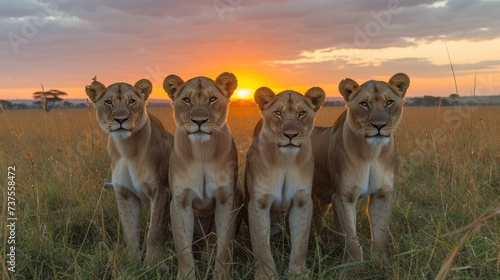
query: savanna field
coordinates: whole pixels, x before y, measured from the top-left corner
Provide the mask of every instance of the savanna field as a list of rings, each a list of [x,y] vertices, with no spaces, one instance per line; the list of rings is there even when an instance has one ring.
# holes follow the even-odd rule
[[[341,251],[334,241],[322,245],[315,234],[311,234],[307,263],[309,269],[303,279],[435,279],[443,265],[449,268],[448,279],[500,279],[500,123],[498,119],[500,107],[406,107],[396,137],[396,144],[399,155],[395,199],[387,259],[375,261],[369,259],[369,229],[365,209],[366,198],[358,202],[358,232],[365,255],[365,262],[343,265]],[[176,271],[176,261],[170,232],[166,246],[168,271],[138,266],[127,258],[113,190],[103,188],[103,184],[111,179],[109,160],[106,151],[107,135],[98,128],[94,109],[67,109],[48,112],[40,110],[20,110],[0,111],[0,185],[2,189],[2,236],[1,259],[2,279],[174,279]],[[253,129],[259,118],[257,106],[244,106],[236,104],[231,105],[228,122],[239,152],[239,182],[242,187],[246,152],[251,143]],[[6,256],[9,252],[7,220],[7,170],[15,165],[16,273],[8,273]],[[234,251],[233,279],[252,279],[253,259],[247,226],[243,225],[237,235]],[[203,246],[205,241],[199,241],[199,246],[195,246],[199,279],[210,279],[214,253]],[[285,234],[270,241],[279,272],[284,271],[288,263],[289,239]],[[319,112],[316,125],[330,126],[344,108],[323,107]],[[172,134],[174,130],[171,108],[151,108],[150,112],[160,118]],[[331,215],[322,232],[331,237],[336,235]],[[445,262],[446,256],[453,251],[453,262]],[[143,232],[146,228],[147,219],[143,219]]]

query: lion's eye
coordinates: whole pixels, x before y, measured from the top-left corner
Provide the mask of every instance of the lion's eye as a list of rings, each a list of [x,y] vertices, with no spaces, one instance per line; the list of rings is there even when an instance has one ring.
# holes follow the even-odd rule
[[[299,117],[305,116],[307,113],[306,111],[303,111],[299,112]]]
[[[129,105],[130,105],[134,104],[136,101],[137,100],[131,99],[128,101]]]
[[[364,101],[359,103],[360,105],[361,106],[365,108],[367,108],[369,106],[368,102]]]
[[[112,101],[110,100],[105,100],[105,103],[109,105],[112,105]]]
[[[216,97],[212,97],[209,99],[211,104],[212,103],[213,103],[217,101],[217,98]]]
[[[387,100],[386,102],[386,106],[390,106],[395,102],[392,100]]]
[[[281,111],[277,111],[279,110],[275,111],[274,112],[276,116],[281,116],[282,115]]]
[[[189,97],[186,97],[182,99],[183,101],[184,102],[189,104],[191,101]]]

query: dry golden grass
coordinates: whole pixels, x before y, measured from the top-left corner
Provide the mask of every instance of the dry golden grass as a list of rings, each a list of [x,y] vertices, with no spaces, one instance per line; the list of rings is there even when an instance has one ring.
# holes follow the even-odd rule
[[[392,236],[388,259],[380,261],[367,261],[353,265],[342,265],[339,251],[329,246],[319,246],[315,235],[311,235],[308,258],[307,279],[429,279],[437,276],[448,254],[452,252],[454,257],[444,265],[450,279],[498,279],[500,271],[500,224],[497,215],[484,220],[483,213],[495,213],[500,206],[500,129],[498,118],[500,107],[457,107],[453,108],[406,108],[402,122],[396,136],[399,158],[397,187],[392,226]],[[3,199],[1,225],[6,221],[6,202],[5,191],[7,166],[16,166],[17,255],[16,274],[7,274],[5,258],[8,249],[3,241],[1,257],[2,279],[155,279],[173,278],[176,262],[171,241],[166,246],[168,270],[146,269],[135,265],[126,258],[113,192],[101,187],[110,177],[109,159],[106,154],[106,135],[98,129],[94,110],[76,109],[72,110],[54,110],[48,114],[40,110],[0,111],[0,183]],[[259,118],[257,106],[231,106],[229,122],[239,153],[241,183],[243,176],[245,154],[252,140],[252,131]],[[238,236],[235,251],[234,279],[250,279],[252,274],[252,257],[248,232],[244,226]],[[285,236],[272,242],[279,270],[287,265],[288,240]],[[358,209],[359,213],[358,228],[365,253],[369,245],[369,229],[362,202]],[[317,125],[331,125],[344,108],[322,108],[318,114]],[[151,112],[163,120],[168,130],[174,131],[171,108],[151,108]],[[201,251],[197,256],[201,279],[210,278],[210,267],[201,261]],[[482,224],[481,228],[470,233],[458,230],[471,223]],[[335,229],[327,226],[326,233],[335,235]],[[3,226],[2,241],[8,232]]]

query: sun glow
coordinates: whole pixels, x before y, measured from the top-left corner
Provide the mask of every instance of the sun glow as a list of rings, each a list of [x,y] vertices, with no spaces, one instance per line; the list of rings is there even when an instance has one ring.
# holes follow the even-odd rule
[[[239,99],[251,99],[253,97],[252,92],[254,92],[250,89],[245,88],[241,89],[236,89],[234,93],[234,98]]]

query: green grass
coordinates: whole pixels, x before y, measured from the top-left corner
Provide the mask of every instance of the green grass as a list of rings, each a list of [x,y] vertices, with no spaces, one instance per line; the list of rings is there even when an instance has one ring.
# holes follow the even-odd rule
[[[7,273],[6,255],[8,249],[6,242],[2,243],[0,259],[3,279],[172,279],[176,274],[176,260],[173,254],[173,243],[170,239],[165,248],[168,257],[165,261],[169,269],[165,271],[138,266],[127,259],[113,191],[102,188],[103,183],[110,180],[109,160],[106,153],[106,135],[98,129],[94,110],[77,109],[73,110],[54,110],[47,114],[40,110],[0,111],[0,185],[2,189],[2,225],[7,222],[6,202],[7,166],[16,166],[16,273]],[[400,155],[388,258],[380,261],[372,261],[369,257],[369,229],[364,207],[365,199],[358,206],[358,230],[366,258],[363,263],[342,265],[341,250],[334,244],[320,245],[315,234],[311,234],[305,279],[431,279],[436,277],[446,257],[456,246],[467,231],[454,232],[479,219],[483,213],[500,208],[500,127],[498,123],[499,107],[471,107],[467,108],[406,108],[402,122],[396,136],[398,150]],[[500,217],[493,216],[469,236],[455,256],[448,277],[452,279],[500,279]],[[246,149],[250,146],[253,128],[259,117],[256,107],[235,107],[230,110],[229,123],[238,149],[240,166],[239,179],[242,184]],[[245,224],[237,236],[234,251],[233,279],[251,279],[253,264],[249,234]],[[272,249],[279,271],[285,271],[288,262],[289,242],[287,235],[272,240]],[[201,243],[195,246],[199,279],[211,278],[211,266],[206,263],[214,257]],[[331,125],[343,108],[322,108],[317,119],[317,125]],[[164,121],[168,130],[173,131],[172,111],[168,108],[154,108],[150,111]],[[324,230],[328,235],[335,236],[335,229],[327,224]],[[2,240],[6,240],[8,232],[6,226],[2,226]],[[143,230],[147,226],[144,218]]]

